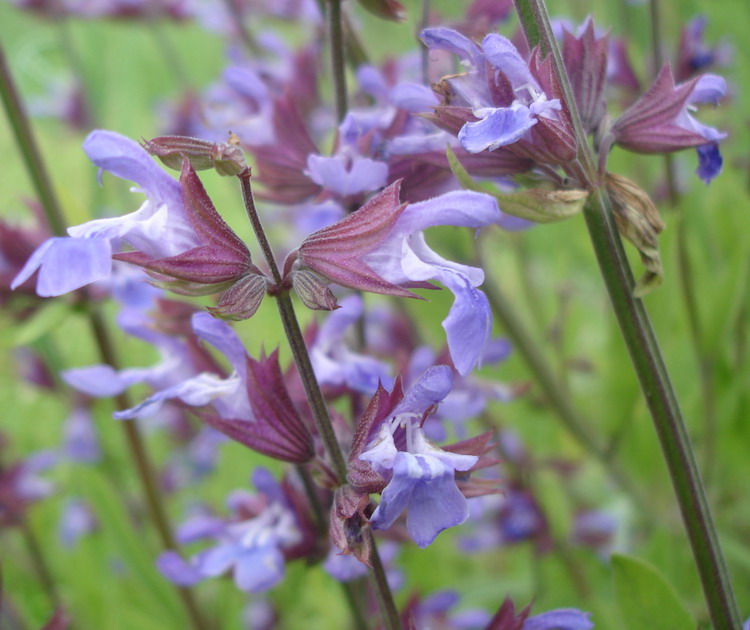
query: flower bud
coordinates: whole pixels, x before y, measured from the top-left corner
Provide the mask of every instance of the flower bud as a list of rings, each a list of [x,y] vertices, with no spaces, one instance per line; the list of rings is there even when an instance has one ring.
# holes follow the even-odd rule
[[[314,272],[308,269],[300,269],[292,272],[292,287],[305,305],[312,310],[325,310],[330,311],[338,308],[337,300],[326,284],[326,280]]]
[[[183,157],[187,158],[194,169],[198,171],[214,168],[219,175],[226,176],[235,176],[247,168],[243,152],[239,144],[239,137],[230,131],[228,141],[218,143],[185,136],[161,136],[144,142],[143,146],[150,154],[159,158],[166,166],[175,170],[181,170]]]

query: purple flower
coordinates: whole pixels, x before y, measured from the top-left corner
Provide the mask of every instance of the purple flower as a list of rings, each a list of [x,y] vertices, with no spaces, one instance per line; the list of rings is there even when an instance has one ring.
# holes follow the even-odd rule
[[[476,288],[485,280],[481,269],[463,265],[442,258],[427,245],[422,230],[439,225],[448,225],[478,228],[498,222],[503,217],[493,197],[470,191],[454,191],[426,201],[408,205],[399,204],[398,182],[377,195],[361,208],[341,221],[309,236],[287,260],[285,270],[292,270],[296,266],[309,267],[330,281],[355,289],[406,297],[416,297],[406,287],[433,288],[428,280],[437,280],[453,292],[455,299],[447,317],[443,322],[452,358],[458,372],[465,375],[481,360],[490,338],[492,316],[486,296]]]
[[[523,623],[522,630],[590,630],[595,627],[589,619],[591,613],[585,613],[576,609],[556,609],[529,618]]]
[[[675,86],[670,66],[666,64],[648,91],[630,107],[613,123],[609,140],[633,152],[646,154],[671,152],[697,146],[699,159],[698,175],[707,183],[720,172],[722,163],[717,143],[728,135],[702,124],[690,114],[695,105],[701,103],[717,104],[726,93],[726,81],[717,75],[703,75]]]
[[[89,507],[83,500],[75,498],[68,498],[63,507],[63,512],[58,527],[59,538],[63,546],[69,548],[73,547],[81,537],[92,532],[97,527],[97,520]]]
[[[585,613],[576,609],[557,609],[529,617],[531,606],[527,606],[516,615],[514,603],[507,597],[485,630],[590,630],[594,627],[589,618],[591,613]]]
[[[156,346],[162,356],[162,361],[151,367],[126,369],[117,371],[108,365],[97,365],[64,371],[63,378],[68,384],[89,396],[102,397],[115,396],[134,384],[147,383],[157,392],[131,409],[119,411],[113,416],[118,419],[129,419],[154,415],[166,401],[177,400],[189,406],[203,406],[211,403],[218,414],[227,417],[253,417],[243,383],[246,370],[244,349],[238,337],[227,324],[204,313],[196,314],[192,324],[197,338],[211,343],[227,356],[236,372],[226,377],[214,371],[204,371],[205,365],[196,363],[194,349],[182,340],[156,331],[150,319],[141,311],[134,309],[123,313],[126,317],[121,316],[120,324],[129,334],[137,336]]]
[[[72,411],[65,424],[64,450],[68,457],[75,461],[87,463],[95,463],[100,459],[101,451],[96,433],[94,429],[92,416],[90,410],[85,408],[77,408]]]
[[[441,531],[464,522],[469,514],[467,501],[456,485],[455,471],[470,471],[478,461],[478,456],[453,453],[436,447],[427,440],[419,423],[427,410],[444,398],[450,390],[452,381],[450,369],[444,365],[427,370],[383,421],[374,437],[359,455],[359,459],[370,464],[375,472],[390,480],[381,495],[381,501],[370,520],[375,529],[388,529],[403,512],[407,511],[407,528],[412,539],[421,547],[429,546]],[[399,431],[397,446],[394,434]]]
[[[178,183],[163,171],[137,143],[114,132],[98,130],[86,137],[83,147],[94,164],[121,178],[136,182],[147,198],[137,211],[121,217],[94,220],[68,229],[71,238],[54,237],[44,242],[34,253],[14,280],[12,287],[18,287],[38,269],[37,293],[44,297],[60,295],[108,277],[112,270],[111,253],[124,242],[155,258],[174,256],[200,244],[197,237],[186,216]]]
[[[310,358],[318,381],[321,386],[345,386],[353,390],[371,395],[375,393],[379,384],[389,388],[394,384],[389,367],[384,363],[366,355],[353,352],[344,341],[345,334],[363,314],[362,297],[351,295],[341,301],[339,309],[331,313],[317,332],[314,341],[310,347]]]
[[[203,518],[182,529],[183,541],[209,537],[217,539],[217,544],[199,553],[187,562],[175,551],[164,552],[157,561],[158,568],[170,581],[183,586],[191,585],[205,578],[219,576],[231,570],[238,588],[248,592],[260,592],[275,586],[284,576],[284,551],[300,542],[302,536],[294,514],[286,505],[266,493],[267,503],[256,516],[238,522],[222,523],[216,519]],[[254,475],[255,486],[264,487],[269,483],[270,474],[259,468]]]
[[[569,114],[560,101],[561,91],[550,65],[550,57],[542,59],[539,48],[535,48],[528,63],[509,39],[493,32],[485,37],[480,48],[465,36],[446,28],[432,28],[423,30],[421,37],[426,46],[450,51],[458,55],[469,72],[445,78],[440,90],[447,102],[436,109],[436,122],[446,115],[456,121],[450,125],[459,127],[458,138],[464,149],[470,153],[493,151],[506,146],[520,157],[557,164],[568,162],[575,154],[576,147]]]
[[[675,66],[675,76],[678,81],[684,81],[692,77],[697,73],[705,70],[712,66],[727,64],[731,57],[732,51],[728,44],[721,42],[717,45],[712,47],[706,44],[704,40],[705,28],[708,22],[706,16],[700,15],[694,18],[682,29]]]
[[[242,240],[237,237],[216,211],[201,182],[187,157],[183,157],[180,185],[185,212],[200,244],[174,256],[153,258],[148,252],[140,251],[129,252],[115,255],[117,259],[134,264],[145,269],[158,285],[183,295],[203,295],[222,292],[217,306],[208,310],[219,317],[235,320],[246,319],[252,316],[259,306],[265,294],[268,282],[260,270],[252,263],[250,253]]]

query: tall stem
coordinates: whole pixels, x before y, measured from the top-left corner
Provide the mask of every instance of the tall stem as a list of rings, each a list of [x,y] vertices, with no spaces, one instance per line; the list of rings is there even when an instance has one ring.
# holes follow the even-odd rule
[[[422,83],[429,86],[429,49],[420,39],[420,59]],[[421,14],[419,28],[420,32],[427,28],[429,25],[430,11],[430,0],[422,0]]]
[[[0,92],[7,117],[33,185],[37,193],[51,231],[57,235],[65,235],[65,222],[51,183],[43,164],[41,155],[33,138],[29,121],[24,111],[9,68],[2,45],[0,43]]]
[[[345,55],[341,0],[328,0],[328,13],[329,33],[331,52],[332,71],[335,91],[335,99],[337,120],[341,122],[344,118],[348,109],[345,64]]]
[[[247,27],[244,20],[238,4],[233,0],[225,0],[225,5],[230,13],[242,41],[251,57],[255,57],[260,53],[261,49],[251,32]]]
[[[595,437],[590,423],[580,415],[566,391],[561,385],[552,368],[539,348],[538,342],[533,339],[522,319],[513,307],[511,302],[494,282],[488,281],[483,286],[492,310],[523,360],[535,378],[549,404],[572,437],[588,452],[594,456],[607,470],[612,478],[623,490],[627,492],[639,507],[644,507],[644,503],[633,484],[614,459],[610,457],[606,449]]]
[[[698,370],[702,398],[704,429],[702,451],[704,476],[709,487],[715,461],[716,433],[717,425],[713,379],[714,367],[710,349],[707,346],[699,314],[698,301],[694,291],[694,276],[687,241],[687,231],[684,210],[677,219],[678,223],[676,241],[679,282],[683,303],[687,317],[692,348]],[[657,75],[663,62],[663,44],[660,0],[649,0],[651,28],[652,66],[653,77]],[[671,154],[663,156],[669,203],[675,209],[679,202],[680,194],[677,186],[674,160]]]
[[[303,465],[297,465],[296,469],[311,507],[314,525],[319,540],[327,539],[328,525],[325,510],[321,503],[313,480],[308,469]],[[360,607],[357,597],[355,582],[340,582],[340,584],[357,630],[366,630],[370,627]]]
[[[35,142],[28,119],[24,111],[3,53],[0,46],[0,89],[8,118],[26,166],[40,200],[51,232],[58,236],[65,236],[65,223],[44,164]],[[148,455],[137,423],[132,421],[117,423],[122,427],[131,459],[136,468],[150,515],[165,548],[172,549],[176,547],[163,504],[154,467]],[[102,360],[117,370],[119,365],[112,342],[104,322],[97,311],[90,310],[89,321]],[[207,626],[201,617],[191,591],[183,587],[178,587],[178,592],[193,627],[197,630],[205,630]],[[124,393],[115,398],[119,410],[126,409],[132,406]]]
[[[35,570],[44,590],[48,596],[54,608],[60,607],[61,603],[54,578],[45,558],[42,547],[31,526],[22,514],[19,526],[25,544]]]
[[[237,176],[240,181],[243,198],[248,217],[278,290],[275,296],[282,324],[318,430],[339,485],[344,485],[347,481],[347,467],[345,457],[335,434],[326,403],[318,384],[304,339],[289,292],[282,289],[282,277],[258,214],[252,194],[250,169],[246,169]],[[368,527],[361,533],[370,539],[372,551],[370,559],[371,566],[370,575],[372,584],[376,591],[387,630],[401,630],[397,609],[380,561],[372,532]]]
[[[541,44],[543,51],[552,53],[554,70],[561,84],[565,102],[572,115],[578,148],[578,162],[587,178],[590,193],[584,216],[603,279],[607,287],[613,307],[646,401],[649,408],[678,501],[715,630],[740,630],[741,624],[734,595],[699,472],[681,412],[649,318],[642,301],[633,296],[634,282],[614,220],[612,207],[606,189],[602,187],[573,96],[571,86],[549,20],[544,0],[514,0],[530,45]]]

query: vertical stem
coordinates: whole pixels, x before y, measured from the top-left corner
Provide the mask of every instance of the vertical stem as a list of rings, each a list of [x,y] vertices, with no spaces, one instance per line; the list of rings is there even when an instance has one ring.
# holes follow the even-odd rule
[[[309,500],[312,511],[315,530],[320,540],[326,540],[328,531],[328,525],[325,511],[319,497],[313,480],[308,469],[303,465],[297,465],[296,469],[304,487],[305,493]],[[369,626],[360,607],[355,590],[355,583],[351,582],[339,582],[346,600],[355,625],[356,630],[368,630]]]
[[[53,576],[48,566],[41,546],[37,538],[30,525],[22,514],[19,526],[25,544],[35,570],[44,590],[48,596],[54,608],[60,607],[61,602],[57,590]]]
[[[698,302],[693,289],[694,279],[687,241],[687,232],[684,210],[677,219],[678,223],[676,242],[678,261],[679,284],[683,303],[687,316],[692,347],[698,369],[703,407],[703,467],[707,485],[712,475],[715,461],[716,431],[717,426],[713,380],[714,369],[710,351],[706,343],[699,315]],[[652,70],[655,78],[663,62],[663,43],[661,23],[660,0],[649,0],[651,26]],[[677,186],[674,160],[672,154],[665,154],[664,159],[665,174],[670,205],[674,208],[678,205],[680,195]]]
[[[67,60],[68,64],[74,75],[74,80],[77,82],[82,94],[81,102],[83,111],[82,118],[85,125],[95,127],[95,123],[96,117],[94,111],[92,95],[86,77],[83,64],[74,43],[74,39],[70,32],[70,26],[67,16],[63,12],[57,17],[60,45]]]
[[[492,310],[541,389],[549,404],[571,436],[589,453],[601,463],[616,483],[631,496],[635,504],[641,507],[645,505],[634,485],[620,468],[616,461],[610,458],[606,449],[600,445],[591,428],[591,423],[582,418],[565,390],[561,385],[540,349],[540,345],[535,341],[509,300],[495,282],[488,281],[482,286]]]
[[[652,52],[652,76],[656,77],[663,62],[663,41],[661,35],[661,23],[660,0],[649,0],[650,31]]]
[[[247,214],[278,290],[275,296],[282,324],[320,436],[333,469],[338,478],[339,485],[344,485],[347,481],[347,465],[343,452],[335,434],[326,403],[318,384],[310,359],[289,292],[282,288],[283,281],[254,203],[250,181],[251,174],[249,168],[238,175]],[[396,607],[377,550],[374,538],[370,529],[365,527],[362,532],[363,536],[370,538],[372,552],[370,559],[371,564],[370,577],[376,591],[387,630],[402,630]]]
[[[15,134],[17,143],[22,153],[27,169],[36,189],[44,210],[50,230],[57,236],[65,236],[65,223],[42,159],[35,142],[28,119],[24,111],[0,46],[0,90],[11,127]],[[123,429],[130,456],[136,468],[149,512],[164,547],[170,549],[176,548],[159,490],[157,479],[153,465],[147,454],[138,425],[132,421],[118,423]],[[91,329],[103,361],[118,370],[118,363],[114,348],[103,320],[98,312],[90,311],[89,316]],[[178,592],[194,629],[203,630],[208,627],[201,617],[191,591],[183,587],[178,587]],[[115,398],[119,409],[128,409],[131,405],[124,393]]]
[[[680,508],[715,630],[741,630],[741,623],[735,599],[703,485],[680,409],[649,318],[642,301],[633,296],[633,279],[614,220],[612,207],[606,190],[600,185],[594,159],[590,152],[567,74],[551,28],[544,0],[514,0],[525,31],[531,15],[532,24],[528,24],[527,38],[535,45],[534,34],[553,56],[553,67],[562,88],[565,103],[571,112],[579,150],[578,161],[587,177],[590,196],[584,211],[584,216],[603,279],[607,287],[614,311],[630,354],[632,363],[651,414]]]
[[[698,300],[694,290],[694,278],[687,240],[686,218],[683,211],[677,219],[678,225],[676,240],[678,263],[679,281],[683,302],[687,316],[692,348],[698,370],[703,408],[703,466],[706,482],[709,486],[716,460],[716,439],[717,421],[713,379],[714,371],[714,362],[705,337],[699,314]]]
[[[235,0],[225,0],[225,5],[230,13],[242,41],[251,57],[259,55],[260,51],[260,47],[247,27],[245,23],[239,7]]]
[[[429,85],[429,49],[420,39],[420,57],[422,81],[424,85]],[[419,28],[420,32],[429,26],[430,8],[430,0],[422,0],[422,8]]]
[[[51,231],[56,235],[65,235],[65,222],[50,180],[44,167],[41,155],[34,140],[28,119],[24,111],[9,68],[2,45],[0,43],[0,92],[8,120],[23,158],[34,187],[37,193]]]
[[[344,118],[348,109],[345,67],[344,42],[342,16],[341,0],[328,0],[328,10],[329,32],[331,51],[332,70],[335,92],[335,100],[337,120],[341,122]]]
[[[389,630],[402,630],[401,621],[394,601],[391,593],[387,578],[371,528],[368,527],[364,529],[363,533],[371,548],[370,560],[371,566],[371,579],[375,587],[385,626]]]
[[[148,29],[161,56],[166,63],[168,69],[176,80],[176,82],[181,89],[189,89],[191,85],[190,77],[178,53],[168,35],[156,17],[149,17],[147,24]]]

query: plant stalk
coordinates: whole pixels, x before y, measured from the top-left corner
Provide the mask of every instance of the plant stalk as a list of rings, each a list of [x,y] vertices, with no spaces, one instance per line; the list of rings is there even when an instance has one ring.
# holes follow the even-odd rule
[[[328,526],[325,510],[316,491],[316,487],[308,469],[303,465],[296,465],[296,470],[302,482],[305,493],[310,503],[313,517],[313,523],[319,540],[327,540]],[[354,582],[340,582],[341,587],[357,630],[369,630],[369,625],[358,603]]]
[[[247,27],[245,23],[239,7],[235,0],[225,0],[225,5],[231,15],[241,39],[251,57],[255,57],[260,54],[261,48],[251,32]]]
[[[735,598],[702,482],[678,402],[649,318],[642,300],[633,296],[634,280],[614,220],[612,206],[605,188],[601,184],[580,118],[568,79],[543,0],[514,0],[530,46],[540,43],[543,51],[552,53],[554,70],[561,84],[565,102],[571,112],[578,146],[578,163],[587,180],[590,195],[584,210],[584,216],[603,279],[607,287],[614,311],[630,354],[632,363],[651,414],[678,501],[712,621],[715,630],[741,630],[741,623]]]
[[[44,167],[41,155],[34,140],[28,118],[25,113],[1,44],[0,45],[0,92],[10,127],[13,131],[17,143],[33,185],[37,193],[51,231],[56,235],[65,235],[65,222],[50,180]]]
[[[348,107],[345,65],[345,52],[341,0],[328,0],[328,17],[331,52],[332,72],[334,84],[337,121],[341,122],[345,118]]]
[[[18,526],[22,534],[29,555],[40,582],[54,608],[58,608],[61,604],[61,602],[54,578],[45,558],[42,547],[28,520],[22,515]]]
[[[581,416],[540,349],[539,343],[535,341],[512,304],[495,282],[488,281],[482,286],[492,310],[541,389],[547,401],[571,436],[603,465],[617,485],[627,493],[639,508],[644,508],[645,504],[634,485],[615,460],[610,457],[608,451],[594,436],[589,422]]]
[[[715,463],[716,434],[717,424],[713,378],[714,364],[710,350],[707,345],[700,319],[698,303],[694,290],[694,276],[687,241],[686,220],[684,210],[677,219],[678,223],[676,241],[679,282],[683,304],[686,312],[693,352],[696,362],[701,390],[704,427],[702,457],[704,475],[709,486]],[[663,64],[663,45],[660,0],[649,0],[651,29],[652,67],[654,78]],[[665,154],[664,164],[669,203],[673,209],[679,204],[680,195],[676,180],[675,166],[672,154]]]
[[[341,447],[336,437],[325,400],[317,382],[304,339],[289,292],[282,288],[283,280],[255,206],[250,180],[251,176],[250,169],[248,168],[237,176],[240,181],[243,198],[248,217],[274,280],[279,290],[274,294],[284,330],[318,430],[334,473],[337,477],[339,486],[347,483],[347,464]],[[376,591],[387,630],[401,630],[397,609],[380,560],[374,538],[369,528],[364,528],[362,534],[370,538],[372,552],[370,559],[371,564],[370,579]]]

